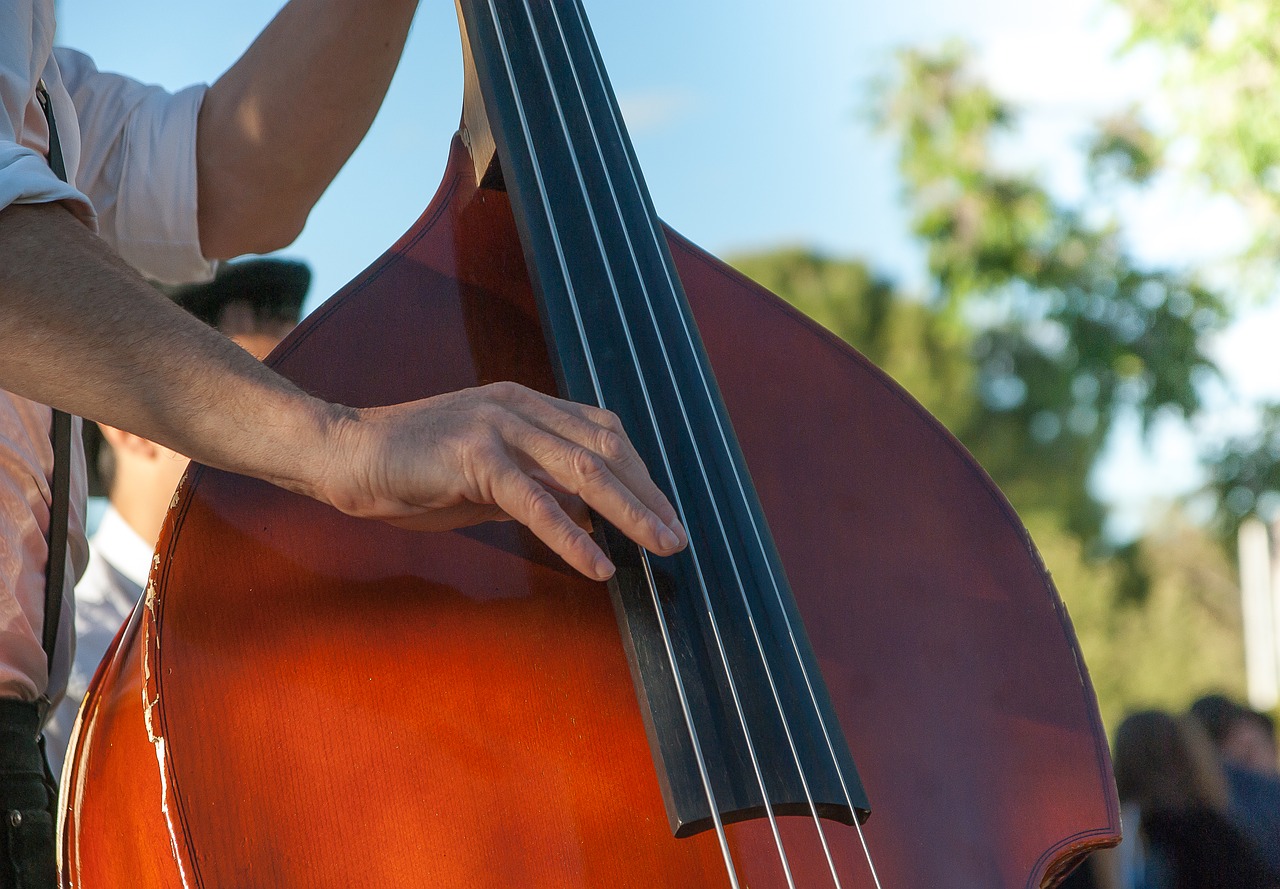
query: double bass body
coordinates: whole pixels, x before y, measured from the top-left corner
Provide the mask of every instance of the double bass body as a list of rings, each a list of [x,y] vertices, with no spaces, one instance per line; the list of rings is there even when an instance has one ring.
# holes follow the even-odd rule
[[[615,613],[606,589],[577,575],[514,523],[425,536],[351,518],[264,484],[201,467],[191,470],[165,526],[147,595],[99,672],[84,706],[64,787],[63,885],[80,887],[731,886],[800,886],[840,886],[874,886],[855,828],[824,819],[829,862],[810,817],[778,817],[783,853],[764,819],[726,825],[730,868],[714,831],[673,838]],[[668,241],[840,724],[875,808],[864,829],[882,887],[1047,887],[1079,853],[1116,841],[1119,827],[1109,762],[1091,689],[1064,609],[1016,516],[988,478],[947,432],[894,383],[842,343],[676,235]],[[557,384],[510,199],[500,187],[479,185],[471,156],[455,139],[441,188],[421,218],[382,258],[314,313],[268,359],[282,373],[323,398],[357,406],[393,403],[504,379],[552,392]]]

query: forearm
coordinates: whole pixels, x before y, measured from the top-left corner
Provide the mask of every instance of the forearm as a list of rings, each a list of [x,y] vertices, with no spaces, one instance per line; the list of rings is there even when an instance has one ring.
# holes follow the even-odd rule
[[[147,437],[205,463],[261,478],[355,514],[421,530],[444,530],[494,519],[515,518],[579,570],[596,579],[607,579],[614,567],[581,525],[588,505],[650,551],[666,556],[687,542],[674,509],[654,484],[614,415],[597,408],[565,402],[511,383],[437,395],[404,404],[358,410],[326,404],[307,395],[153,290],[58,204],[12,205],[0,211],[0,388]]]
[[[263,478],[304,493],[315,494],[321,467],[315,466],[315,455],[326,453],[322,440],[340,411],[300,392],[221,335],[191,317],[141,279],[59,205],[11,206],[0,212],[0,366],[0,386],[16,394],[146,436],[201,461]]]
[[[363,138],[380,105],[400,57],[418,0],[291,0],[241,58],[208,91],[201,111],[198,129],[199,224],[202,247],[208,258],[226,258],[248,252],[266,252],[291,242],[304,225],[308,212]]]

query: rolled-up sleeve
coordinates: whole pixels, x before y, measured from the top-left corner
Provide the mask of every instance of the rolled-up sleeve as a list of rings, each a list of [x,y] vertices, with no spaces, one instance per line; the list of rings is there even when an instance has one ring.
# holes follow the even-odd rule
[[[84,193],[58,179],[39,150],[44,147],[43,121],[36,114],[40,130],[38,140],[32,137],[31,119],[36,85],[52,33],[52,16],[30,4],[0,3],[0,210],[10,205],[61,202],[92,228],[95,223],[91,201]]]
[[[59,47],[54,53],[64,82],[79,116],[80,160],[75,182],[97,211],[99,233],[127,262],[148,277],[171,283],[205,280],[212,276],[213,264],[203,258],[199,244],[197,210],[196,133],[199,109],[207,88],[200,84],[172,94],[160,87],[143,84],[123,76],[99,71],[87,55]]]
[[[89,199],[80,191],[66,184],[53,175],[46,160],[38,153],[13,141],[11,135],[0,134],[0,210],[12,204],[28,204],[62,202],[78,217],[92,228],[94,224],[94,214]]]

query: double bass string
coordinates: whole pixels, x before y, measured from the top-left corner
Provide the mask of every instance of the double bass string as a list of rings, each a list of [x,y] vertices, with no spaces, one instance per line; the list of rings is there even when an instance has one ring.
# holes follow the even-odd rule
[[[632,363],[635,368],[651,423],[657,428],[658,422],[640,364],[638,355],[627,324],[618,285],[613,273],[612,265],[609,261],[599,223],[573,142],[569,135],[569,128],[559,96],[551,83],[551,72],[544,47],[527,0],[523,0],[525,12],[543,69],[565,141],[574,169],[601,256],[605,272],[619,315]],[[758,785],[765,805],[765,809],[779,854],[779,858],[789,886],[794,889],[794,879],[769,798],[768,792],[753,739],[749,730],[737,688],[711,604],[709,590],[698,558],[696,546],[691,546],[691,556],[694,560],[700,586],[726,675]],[[551,10],[565,50],[569,68],[573,75],[579,98],[596,146],[596,151],[610,189],[619,224],[627,244],[636,273],[636,279],[640,284],[649,312],[649,317],[656,330],[657,324],[652,311],[652,305],[636,253],[628,232],[616,190],[609,175],[594,123],[591,117],[578,73],[570,52],[562,24],[553,4]],[[736,561],[733,557],[724,523],[714,497],[710,498],[730,560],[756,645],[761,658],[774,700],[779,712],[797,770],[800,775],[810,809],[817,820],[816,811],[791,734],[790,728],[787,724],[771,669],[760,641],[759,633],[746,598],[746,593]],[[686,429],[689,433],[704,484],[710,493],[710,485],[702,456],[698,449],[689,418],[679,391],[665,346],[659,336],[658,341],[662,352],[668,375],[676,395]],[[666,449],[659,435],[657,440],[662,459],[679,508],[683,514],[684,510]],[[648,559],[647,554],[643,557],[651,592],[654,588]],[[827,859],[838,889],[840,884],[828,850]],[[673,660],[673,673],[677,669]],[[823,837],[824,850],[827,845]]]
[[[792,731],[785,714],[770,664],[761,641],[759,631],[746,594],[746,588],[737,564],[724,520],[714,496],[710,496],[710,501],[716,516],[721,538],[729,555],[735,578],[755,642],[787,740],[823,850],[836,889],[841,889],[841,884],[825,833],[821,823],[795,741]],[[653,310],[653,303],[645,277],[642,273],[639,261],[629,228],[623,219],[623,212],[620,200],[608,166],[604,161],[604,152],[594,119],[589,110],[589,105],[572,53],[568,53],[568,39],[555,4],[551,3],[550,8],[563,44],[566,48],[570,69],[572,73],[577,91],[608,185],[614,208],[617,214],[633,267],[636,271],[636,277],[644,297],[650,321],[656,331],[658,323]],[[694,451],[704,485],[710,493],[711,486],[706,467],[693,435],[692,425],[679,387],[676,383],[674,370],[672,366],[665,341],[659,335],[658,342],[664,361],[668,377],[672,382],[676,400],[687,431],[694,446]],[[789,864],[786,858],[785,848],[781,840],[763,782],[760,775],[761,788],[764,795],[766,808],[780,853],[781,862],[789,883],[792,882]],[[587,188],[574,149],[567,136],[568,127],[558,97],[553,95],[554,100],[566,138],[578,177],[580,187],[586,196]],[[801,662],[801,667],[810,696],[816,707],[816,700],[809,677],[804,670],[793,632],[788,621],[788,629],[797,660]],[[606,261],[606,267],[614,293],[615,304],[618,304],[619,314],[623,314],[616,285],[609,265]],[[600,235],[597,221],[589,199],[587,206],[603,254],[603,239]],[[534,35],[545,70],[549,76],[550,72],[540,39],[535,29]],[[639,368],[639,360],[630,336],[630,332],[624,323],[628,344],[631,350],[633,363]],[[769,571],[780,607],[785,617],[785,611],[774,573]],[[597,82],[603,83],[604,79],[598,62],[593,55],[590,59],[596,68]],[[578,17],[580,29],[585,36],[587,30],[581,11],[575,6],[575,12]],[[834,761],[834,753],[826,725],[820,721],[826,740]],[[622,141],[621,127],[615,116],[612,121],[616,136]],[[849,797],[843,774],[836,767],[847,802]],[[764,545],[759,533],[753,522],[753,528],[759,548],[764,552]],[[629,169],[637,192],[643,191],[633,169]],[[754,748],[750,739],[749,733],[744,725],[743,730],[755,761]],[[734,469],[741,497],[746,500],[746,494]],[[667,284],[673,299],[675,295],[673,282],[668,278]],[[532,13],[525,0],[526,12],[532,23]],[[709,597],[706,592],[704,583],[704,597],[710,610]],[[656,425],[656,421],[650,404],[650,417]],[[650,233],[656,243],[656,236],[651,226]],[[703,574],[699,570],[699,580],[703,581]],[[646,388],[646,404],[649,404],[648,393]],[[708,388],[704,379],[704,392]],[[672,474],[668,465],[668,476]],[[630,159],[627,155],[628,164],[630,168]],[[612,105],[609,109],[612,117]],[[663,268],[668,271],[664,262]],[[666,454],[663,448],[664,460]]]
[[[532,144],[527,118],[494,0],[487,1],[503,62],[521,122],[521,128],[549,224],[562,274],[581,339],[597,400],[604,408],[602,390],[579,311],[562,246],[559,239],[540,166]],[[723,823],[721,819],[682,678],[676,664],[670,633],[658,597],[656,586],[647,556],[642,556],[645,575],[653,599],[666,653],[670,660],[683,715],[690,737],[707,801],[732,889],[739,889],[739,884]],[[683,508],[677,503],[683,520]]]
[[[519,115],[523,126],[526,143],[530,151],[530,160],[534,167],[535,180],[542,193],[544,205],[544,212],[548,214],[548,219],[552,224],[550,234],[559,259],[574,319],[577,324],[593,386],[597,394],[597,400],[603,405],[602,391],[596,366],[588,345],[585,340],[583,320],[574,293],[574,286],[569,277],[568,269],[564,259],[563,248],[559,241],[559,234],[554,225],[554,211],[547,200],[545,181],[541,172],[539,159],[534,155],[530,132],[525,114],[523,100],[515,87],[511,62],[500,27],[498,33],[504,59],[507,65],[507,75],[512,87],[516,102],[516,110]],[[765,654],[746,593],[741,574],[727,537],[727,530],[714,496],[709,501],[716,514],[716,520],[721,530],[721,537],[725,543],[727,553],[734,572],[746,612],[756,644],[757,651],[768,678],[775,705],[778,709],[778,714],[782,722],[797,770],[803,784],[810,811],[813,815],[836,887],[840,885],[826,840],[804,773],[787,718],[779,699],[777,687],[768,658]],[[554,89],[550,89],[550,95],[556,107],[556,111],[560,119],[561,130],[578,180],[579,187],[582,191],[585,205],[595,231],[596,244],[600,251],[610,288],[614,294],[614,299],[617,306],[635,370],[642,375],[638,381],[642,390],[651,421],[657,426],[656,418],[651,399],[638,360],[634,344],[626,325],[625,314],[620,302],[620,291],[608,262],[607,249],[604,245],[604,241],[585,181],[580,161],[568,136],[568,126],[560,100]],[[690,554],[694,557],[699,582],[702,588],[704,601],[720,653],[720,657],[726,671],[726,675],[738,714],[738,720],[741,725],[764,800],[766,804],[766,813],[769,818],[784,870],[786,870],[788,883],[794,886],[786,859],[786,853],[781,843],[768,795],[760,770],[759,762],[749,730],[746,725],[745,716],[733,679],[732,672],[720,635],[720,631],[711,605],[704,572],[695,547]],[[595,129],[595,125],[588,110],[580,79],[571,57],[568,61],[577,85],[579,96],[583,104],[583,109],[587,122],[592,128],[592,134],[596,141],[596,146],[609,188],[613,195],[614,204],[631,257],[632,263],[636,268],[638,278],[644,291],[645,304],[657,331],[653,310],[653,301],[644,285],[634,245],[622,217],[622,212],[614,184],[608,173],[600,145],[599,135]],[[686,723],[691,731],[691,735],[697,748],[700,769],[705,790],[715,818],[714,795],[711,791],[705,773],[704,761],[688,709],[686,697],[681,689],[679,693]],[[686,428],[690,434],[690,442],[705,484],[709,487],[706,469],[696,438],[693,438],[689,416],[676,387],[676,399],[684,419]],[[551,74],[545,51],[533,19],[533,15],[526,2],[525,8],[526,16],[532,28],[534,40],[550,87]],[[666,346],[659,335],[658,340],[667,368],[667,375],[674,386],[675,380]],[[668,455],[663,445],[659,440],[658,447],[674,489],[675,483]],[[726,855],[726,860],[732,875],[732,863],[722,835],[722,829],[717,816],[717,831],[721,836],[722,849]],[[670,636],[659,606],[659,619],[663,621],[662,631],[665,635],[664,642],[668,647],[668,655],[670,659]],[[796,649],[794,632],[790,626],[790,620],[784,609],[783,616],[788,625],[788,631],[792,637],[792,648]],[[556,25],[560,30],[562,41],[564,41],[563,25],[553,7],[552,13],[555,17]],[[651,596],[653,594],[652,575],[647,558],[644,566],[650,583]],[[811,702],[814,698],[811,680],[805,672],[804,677],[809,690]],[[777,576],[771,576],[775,589],[775,596],[781,604],[781,596],[777,589]],[[755,530],[758,544],[763,548],[758,526]],[[496,22],[496,11],[490,2],[490,10]],[[822,723],[819,711],[820,725],[823,731],[827,734],[827,727]],[[844,786],[844,779],[837,765],[837,774]],[[739,477],[738,482],[740,491],[746,496]],[[685,514],[684,504],[680,503],[681,514]],[[587,40],[588,52],[592,51],[590,40]],[[653,232],[653,222],[650,217],[649,221],[651,232]],[[864,853],[870,857],[863,840]],[[844,794],[848,801],[849,795],[846,787]],[[615,114],[614,125],[618,127],[617,119]],[[721,436],[724,440],[723,428],[721,426]],[[632,168],[633,182],[636,175]],[[690,337],[686,325],[686,337]],[[719,425],[720,419],[717,415],[716,420]],[[831,746],[828,732],[828,746]],[[775,569],[770,565],[771,574]],[[750,516],[754,526],[754,516]],[[655,596],[655,606],[659,605]],[[704,391],[707,386],[704,378]],[[799,666],[804,670],[802,661]],[[581,11],[577,12],[581,20]],[[632,161],[627,156],[628,164]],[[684,318],[682,314],[681,319],[683,324]],[[734,467],[735,475],[738,468]],[[673,290],[672,297],[676,296]],[[611,106],[610,111],[614,113]],[[674,669],[674,658],[672,662]]]
[[[770,567],[769,575],[780,610],[785,622],[790,641],[807,688],[811,702],[817,715],[821,728],[847,803],[851,811],[855,809],[845,776],[839,765],[829,727],[817,702],[816,694],[804,660],[800,655],[798,642],[786,608],[783,604],[782,595],[778,580],[770,561],[766,560]],[[598,49],[585,23],[585,15],[578,0],[572,0],[572,5],[578,20],[579,27],[585,37],[599,82],[604,83],[603,66],[598,53]],[[612,102],[606,102],[615,132],[624,148],[624,153],[633,182],[637,192],[643,195],[644,191],[631,154],[626,148],[622,127]],[[881,885],[865,835],[855,815],[853,823],[858,835],[865,859],[876,888],[881,889]],[[822,844],[832,870],[832,875],[839,887],[839,882],[823,830],[805,782],[805,789]],[[668,293],[673,300],[677,300],[673,269],[664,261],[663,265],[668,281]],[[747,512],[758,547],[764,552],[765,548],[761,532],[752,511]],[[719,434],[726,449],[729,447],[726,433],[721,421],[718,412],[713,412]],[[706,397],[711,398],[710,386],[703,371],[701,364],[695,362]],[[645,214],[649,222],[651,236],[656,243],[659,239],[661,234],[655,227],[652,211]],[[694,340],[688,328],[683,311],[677,313],[681,320],[687,341],[692,349]],[[745,487],[734,463],[730,462],[741,496],[746,499]],[[588,115],[593,137],[596,141],[597,151],[602,152],[593,119]],[[552,3],[551,8],[563,39],[564,33],[556,8],[556,4]],[[578,80],[576,67],[573,67],[574,77],[578,85],[579,93],[585,107],[586,100],[582,93],[581,84]],[[623,229],[627,239],[628,248],[632,250],[633,262],[635,257],[628,230],[624,224]],[[648,288],[644,284],[642,279],[641,285],[645,293],[646,301],[649,300]],[[666,355],[666,347],[659,337],[665,359]],[[677,397],[680,401],[683,413],[683,401],[677,388]],[[615,206],[618,205],[616,191],[614,197]],[[804,775],[802,767],[799,771],[804,782]],[[787,727],[788,740],[792,738]],[[612,192],[613,184],[610,178],[610,187]],[[668,373],[672,373],[668,361]],[[787,720],[783,715],[784,728]],[[610,175],[606,166],[606,176]],[[652,318],[652,308],[650,304],[650,313]],[[755,629],[754,620],[751,627]],[[763,660],[764,654],[762,649],[761,654]]]
[[[817,815],[812,796],[808,786],[792,734],[780,701],[778,697],[778,692],[767,657],[760,642],[759,633],[746,596],[745,587],[742,582],[741,574],[732,555],[732,548],[728,540],[724,522],[714,498],[710,498],[711,503],[716,514],[717,522],[720,526],[721,536],[725,543],[743,602],[761,660],[770,684],[771,691],[785,732],[792,752],[792,756],[797,768],[816,827],[824,849],[832,877],[838,888],[840,884],[839,880],[822,827]],[[587,110],[587,103],[577,71],[570,56],[569,60],[570,69],[573,74],[583,108],[584,114],[591,129],[601,164],[613,198],[614,206],[617,211],[622,231],[631,255],[632,263],[635,267],[637,272],[637,278],[644,294],[651,321],[657,330],[657,323],[653,313],[653,305],[639,267],[639,262],[636,256],[635,248],[625,224],[621,219],[622,213],[616,190],[603,158],[603,151],[600,144],[600,139],[590,114]],[[560,118],[562,130],[566,136],[566,144],[569,149],[579,181],[579,187],[583,190],[585,199],[587,190],[580,166],[572,145],[567,136],[567,123],[558,97],[553,93],[553,98]],[[674,387],[677,402],[680,406],[682,415],[684,419],[686,428],[690,431],[691,442],[694,446],[694,450],[703,478],[704,484],[710,488],[704,463],[693,437],[687,412],[684,407],[683,400],[679,392],[678,387]],[[780,839],[777,835],[776,824],[773,819],[771,809],[767,809],[775,834],[775,839],[778,843],[784,869],[788,871],[788,882],[791,882],[789,870],[786,860],[785,851],[782,847]],[[599,227],[588,197],[587,202],[588,212],[592,219],[592,223],[595,229],[597,243],[601,248],[603,256],[604,251],[603,244],[603,239],[600,234]],[[666,364],[668,376],[674,384],[674,375],[666,349],[666,345],[659,336],[658,341]],[[540,40],[535,29],[534,38],[537,44],[544,69],[550,77],[549,66]],[[560,32],[562,43],[567,49],[567,42],[562,23],[552,3],[551,11]],[[637,365],[638,371],[638,360],[636,356],[634,346],[630,339],[629,331],[624,325],[624,331],[627,335],[628,344],[632,354],[633,363]],[[618,289],[607,263],[606,268],[615,297],[615,303],[618,303]],[[744,724],[744,732],[749,746],[752,750],[752,759],[756,759],[749,733]],[[811,682],[806,672],[805,679],[811,699],[814,697]],[[646,390],[646,403],[649,409],[651,419],[657,422],[653,415],[652,407]],[[794,634],[788,622],[788,629],[791,635],[793,648],[798,655],[798,648],[794,641]],[[776,577],[771,577],[775,587],[775,594],[781,606],[781,597],[777,590]],[[759,532],[757,527],[755,531],[758,544],[763,551],[763,543],[759,538]],[[526,14],[532,22],[532,13],[526,2]],[[830,741],[826,726],[822,724],[822,729],[828,736],[828,746],[830,749]],[[703,582],[705,599],[705,584],[701,571],[699,571],[699,580]],[[740,492],[745,499],[745,491],[742,491],[741,481],[738,479]],[[837,767],[837,772],[844,787],[844,780]],[[847,801],[849,796],[846,786],[844,793]],[[615,117],[614,124],[615,130],[619,128]],[[618,308],[621,315],[623,311],[619,303]],[[766,793],[761,780],[762,785],[762,793]],[[634,170],[632,170],[633,182],[635,177]],[[663,449],[664,460],[666,458],[665,449]],[[864,841],[864,854],[868,854],[866,850]],[[580,22],[582,13],[578,12]],[[598,62],[597,63],[597,73],[599,73]],[[644,386],[643,380],[640,381],[643,388]],[[710,611],[710,604],[708,600],[708,608]],[[714,617],[712,613],[711,617],[714,623]],[[803,663],[801,667],[803,672]]]
[[[738,692],[732,680],[732,672],[711,604],[696,545],[690,545],[690,554],[693,559],[722,663],[729,678],[731,692],[742,730],[747,741],[751,762],[763,796],[767,801],[767,793],[759,760],[750,737]],[[736,885],[737,881],[718,809],[705,767],[705,759],[683,688],[683,680],[679,679],[684,715],[697,756],[710,811],[715,823],[732,882]],[[568,292],[599,403],[606,407],[590,347],[587,342],[573,286],[568,273],[558,235],[553,224],[552,233],[560,259],[565,285]],[[548,86],[559,115],[563,134],[585,198],[587,194],[578,159],[569,139],[562,107],[550,83],[550,73],[544,50],[529,8],[526,2],[525,11],[544,70],[548,77]],[[669,633],[659,599],[648,554],[642,553],[644,569],[651,596],[663,630],[664,642],[672,668],[673,676],[680,677]],[[608,263],[594,210],[588,198],[586,204],[615,301],[619,298],[618,286]],[[686,522],[684,506],[680,499],[669,457],[660,439],[658,443],[663,463],[670,481],[677,507]],[[528,123],[523,128],[545,206],[549,215],[553,214],[546,198],[545,187],[537,157],[528,141]],[[783,859],[789,886],[795,887],[771,810],[769,813],[777,846]],[[647,388],[642,377],[640,381],[650,419],[656,428],[656,418]],[[508,66],[508,73],[521,117],[524,123],[523,104],[514,83],[513,73]],[[639,370],[634,346],[626,330],[629,347],[633,362]]]
[[[777,688],[769,662],[761,643],[758,629],[746,596],[746,591],[737,564],[732,555],[732,550],[723,518],[713,496],[710,501],[716,514],[717,522],[720,528],[721,537],[725,544],[726,550],[730,555],[730,559],[740,593],[762,663],[769,681],[770,687],[792,754],[808,803],[828,864],[834,882],[839,889],[840,882],[825,834],[817,814],[812,794],[809,788],[791,730],[782,707]],[[658,326],[653,310],[653,303],[643,276],[640,272],[640,265],[633,242],[628,228],[622,220],[623,213],[615,185],[609,172],[608,165],[604,162],[602,145],[592,117],[588,110],[588,104],[577,69],[570,52],[568,58],[570,69],[573,75],[579,98],[594,141],[604,175],[608,183],[614,207],[619,218],[620,226],[630,254],[632,263],[637,272],[637,278],[644,296],[650,320],[656,330]],[[693,438],[690,420],[678,387],[673,385],[677,402],[679,404],[686,428],[690,433],[690,438]],[[563,25],[556,9],[555,4],[551,4],[551,13],[555,21],[560,34],[562,44],[568,49],[568,41]],[[561,123],[562,130],[566,131],[566,142],[569,146],[570,154],[574,155],[574,150],[567,137],[567,124],[558,97],[553,95],[554,100]],[[658,336],[658,343],[661,350],[666,364],[667,374],[674,384],[675,378],[665,343]],[[702,475],[704,485],[710,490],[710,484],[705,465],[694,441],[694,450]],[[811,700],[816,702],[811,680],[804,668],[803,662],[799,661]],[[585,196],[587,190],[576,155],[573,156],[575,169],[577,173],[580,187],[583,191]],[[597,234],[597,243],[601,245],[603,253],[603,240],[599,233],[598,223],[588,200],[588,211],[592,218],[592,222]],[[535,30],[534,38],[537,43],[545,71],[550,75],[549,66],[542,48],[541,41]],[[785,609],[782,605],[781,595],[778,589],[776,576],[770,570],[770,578],[773,583],[777,600],[786,619]],[[826,737],[828,748],[834,759],[834,755],[827,726],[820,719],[820,724]],[[788,619],[788,631],[792,640],[792,647],[798,660],[800,656],[794,635]],[[837,774],[840,778],[845,797],[852,807],[844,777],[837,767]],[[757,540],[757,544],[763,553],[765,547],[760,537],[759,529],[755,526],[753,517],[753,529]],[[635,354],[635,349],[631,342],[629,332],[623,325],[627,335],[628,343],[631,348],[634,363],[638,364],[638,359]],[[592,56],[592,61],[596,66],[598,81],[603,84],[604,80],[600,70],[598,61]],[[582,14],[579,10],[575,10],[579,20],[579,24],[585,37],[587,30],[583,22]],[[615,132],[622,143],[621,129],[615,116],[613,121]],[[608,272],[615,296],[615,303],[619,302],[616,284],[613,282],[612,273]],[[634,168],[630,172],[638,192],[643,192],[636,178]],[[789,868],[785,859],[785,852],[780,849],[782,856],[784,870],[788,870],[788,877],[790,882]],[[745,499],[746,495],[741,483],[741,478],[737,478],[740,495]],[[668,286],[672,291],[671,295],[674,299],[674,289],[672,282],[668,279]],[[526,14],[532,19],[532,14],[526,1]],[[869,858],[869,853],[863,840],[864,854]],[[650,408],[651,419],[654,417]],[[621,304],[618,311],[622,313]],[[590,42],[587,48],[590,52]],[[704,380],[704,390],[707,388]],[[651,226],[650,233],[654,231]],[[772,812],[768,810],[771,817]],[[874,877],[874,866],[872,872]]]
[[[768,804],[768,794],[758,756],[747,723],[738,690],[734,682],[726,651],[710,600],[709,592],[697,553],[696,545],[691,547],[691,557],[693,558],[708,615],[737,713],[739,723],[746,741],[751,762],[763,799],[766,803],[766,809],[789,886],[794,887],[794,883],[774,815]],[[586,203],[587,211],[590,217],[609,283],[620,312],[619,289],[608,261],[598,223],[588,195],[580,164],[569,137],[563,109],[550,81],[550,71],[547,61],[545,51],[532,16],[532,12],[526,2],[525,7],[526,15],[543,68],[548,77],[547,84],[560,119],[562,132]],[[555,228],[552,225],[552,236],[556,243],[556,248],[561,257],[561,266],[581,336],[583,331],[573,286],[563,260],[563,254]],[[659,439],[658,444],[661,456],[671,482],[678,509],[685,515],[684,505],[680,500],[669,458],[665,448]],[[599,402],[605,406],[598,380],[598,375],[584,336],[583,345]],[[642,557],[644,561],[646,576],[656,608],[661,611],[649,561],[647,555]],[[641,375],[639,380],[651,422],[657,428],[657,420],[647,388]],[[530,154],[544,199],[548,214],[553,215],[548,202],[545,201],[545,186],[542,179],[539,165],[530,143]],[[704,788],[708,795],[708,802],[716,822],[720,821],[713,794],[708,780],[704,779]],[[626,334],[633,363],[638,373],[640,369],[634,345],[624,323],[623,327]],[[686,722],[696,743],[696,730],[694,730],[691,714],[686,713]],[[517,102],[523,122],[523,104],[517,93]],[[673,656],[671,660],[674,675],[679,672]],[[721,841],[723,850],[727,855],[727,838]],[[670,642],[664,639],[670,656]],[[731,856],[725,860],[732,869]],[[528,129],[527,124],[524,128],[528,142]],[[512,73],[508,67],[509,79]],[[699,759],[703,758],[699,749]],[[718,825],[718,831],[722,828]]]

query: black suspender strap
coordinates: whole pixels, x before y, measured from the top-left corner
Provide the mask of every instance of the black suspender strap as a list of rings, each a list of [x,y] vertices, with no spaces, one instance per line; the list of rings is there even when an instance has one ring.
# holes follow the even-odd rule
[[[53,413],[51,436],[54,453],[49,538],[49,561],[46,575],[45,606],[43,625],[43,644],[50,674],[53,667],[54,650],[56,645],[64,591],[68,528],[70,474],[71,415],[55,409]]]
[[[39,80],[37,87],[37,98],[47,121],[49,132],[49,154],[48,161],[55,175],[64,182],[68,181],[66,170],[59,137],[54,118],[50,98],[43,80]]]
[[[54,408],[50,434],[54,456],[51,495],[45,598],[42,639],[50,675],[52,670],[64,592],[71,466],[71,416]],[[49,132],[49,163],[54,173],[65,182],[67,175],[59,138],[48,93],[44,84],[41,80],[37,87],[37,97],[47,121]]]

